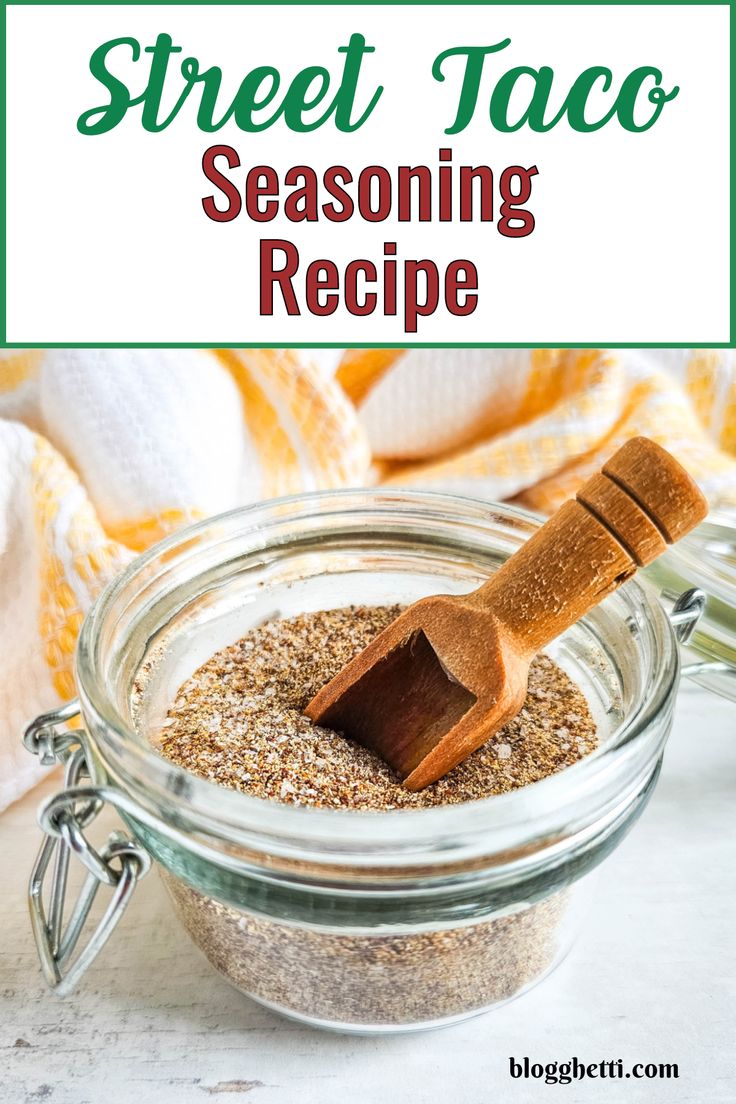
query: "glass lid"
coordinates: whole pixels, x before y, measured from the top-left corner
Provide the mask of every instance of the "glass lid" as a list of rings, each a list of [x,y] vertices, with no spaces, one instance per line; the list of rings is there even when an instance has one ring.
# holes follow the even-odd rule
[[[707,520],[662,556],[645,571],[660,591],[663,599],[674,601],[685,588],[697,587],[705,593],[707,599],[704,612],[689,643],[691,663],[685,662],[684,671],[699,683],[716,692],[736,701],[736,509],[710,513]]]

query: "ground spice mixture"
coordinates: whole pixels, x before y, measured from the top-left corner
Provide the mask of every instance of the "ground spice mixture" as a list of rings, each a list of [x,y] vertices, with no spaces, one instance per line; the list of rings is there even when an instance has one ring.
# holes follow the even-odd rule
[[[367,749],[309,721],[301,712],[313,695],[400,612],[401,607],[360,607],[310,613],[266,623],[212,657],[181,687],[164,723],[160,750],[171,760],[199,776],[249,794],[285,803],[356,810],[407,809],[470,801],[526,786],[577,761],[596,746],[595,725],[583,694],[552,660],[542,655],[533,662],[525,706],[513,721],[444,778],[417,794],[404,790],[390,768]],[[187,931],[215,967],[248,995],[287,1014],[326,1024],[359,1030],[428,1025],[462,1017],[513,997],[545,974],[563,952],[572,890],[567,888],[531,905],[522,899],[517,910],[438,930],[428,905],[426,922],[389,930],[379,927],[304,925],[218,901],[164,871],[164,879]]]
[[[194,890],[168,873],[163,877],[189,935],[219,972],[247,995],[286,1014],[336,1027],[371,1028],[427,1025],[476,1012],[512,998],[545,975],[564,951],[570,891],[565,890],[519,911],[482,922],[439,930],[399,930],[392,934],[344,933],[281,923],[221,903]]]
[[[271,621],[249,632],[243,639],[215,654],[181,687],[166,719],[161,749],[167,758],[203,778],[256,796],[292,804],[367,810],[389,810],[465,802],[527,786],[577,761],[596,747],[595,725],[583,694],[550,658],[541,655],[532,664],[526,701],[520,713],[487,743],[446,776],[417,794],[405,790],[391,768],[371,751],[307,720],[302,711],[318,690],[400,613],[400,606],[368,607],[363,606],[312,613]]]

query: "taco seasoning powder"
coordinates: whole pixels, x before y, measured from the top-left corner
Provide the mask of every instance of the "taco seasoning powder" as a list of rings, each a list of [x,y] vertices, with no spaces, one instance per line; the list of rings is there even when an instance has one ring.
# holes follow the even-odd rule
[[[521,712],[487,743],[440,780],[416,794],[403,789],[393,771],[371,751],[309,721],[301,712],[317,691],[401,612],[401,606],[358,607],[316,612],[267,622],[215,655],[181,686],[164,723],[159,750],[170,760],[200,777],[260,798],[289,804],[360,811],[411,809],[473,801],[527,786],[578,761],[596,747],[595,725],[583,693],[550,658],[542,655],[532,663],[527,697]],[[466,1014],[513,996],[549,969],[557,952],[559,929],[567,904],[566,890],[517,911],[449,929],[382,933],[379,927],[359,932],[284,923],[219,902],[163,874],[188,932],[217,969],[248,994],[287,1013],[338,1025],[392,1025],[428,1023]]]

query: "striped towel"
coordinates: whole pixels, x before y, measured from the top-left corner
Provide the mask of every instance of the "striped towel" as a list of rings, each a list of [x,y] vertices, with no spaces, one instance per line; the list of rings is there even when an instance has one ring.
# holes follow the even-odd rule
[[[714,504],[736,506],[736,356],[729,350],[381,350],[72,350],[5,352],[0,360],[0,611],[4,664],[0,685],[0,809],[19,796],[38,778],[38,767],[18,743],[21,729],[35,714],[73,696],[72,653],[83,616],[100,589],[139,551],[186,523],[241,504],[295,492],[376,482],[459,491],[491,499],[509,499],[540,511],[551,511],[625,439],[641,432],[661,442],[683,460]]]

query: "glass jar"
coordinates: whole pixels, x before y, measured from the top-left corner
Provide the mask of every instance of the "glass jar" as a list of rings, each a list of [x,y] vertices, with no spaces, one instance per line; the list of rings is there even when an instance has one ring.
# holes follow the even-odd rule
[[[654,594],[629,581],[547,649],[583,690],[597,723],[601,746],[583,761],[530,787],[462,805],[376,813],[306,808],[262,800],[216,786],[177,767],[155,751],[163,720],[180,684],[211,655],[269,617],[353,604],[408,603],[428,593],[469,591],[499,567],[541,523],[521,510],[444,495],[375,490],[306,495],[235,511],[180,532],[137,559],[103,594],[84,623],[78,646],[76,673],[84,731],[68,730],[58,723],[74,711],[42,718],[26,733],[29,747],[67,759],[67,787],[43,807],[40,820],[49,834],[31,882],[35,931],[49,981],[69,988],[87,965],[113,925],[149,856],[157,863],[183,926],[216,968],[249,996],[285,1014],[324,1027],[363,1032],[417,1029],[455,1022],[517,996],[554,968],[571,944],[591,872],[627,833],[653,791],[671,721],[679,671],[676,634]],[[43,884],[54,846],[74,850],[91,871],[86,892],[63,933],[57,904],[43,912]],[[115,897],[92,942],[66,974],[97,879],[113,884]],[[103,800],[116,806],[134,839],[113,838],[101,853],[91,848],[84,830]],[[53,896],[63,895],[65,878],[54,875]]]
[[[673,602],[684,588],[697,586],[705,596],[703,613],[691,640],[691,657],[685,669],[689,677],[706,688],[736,702],[736,512],[710,513],[708,519],[651,565],[646,571],[665,603]]]

